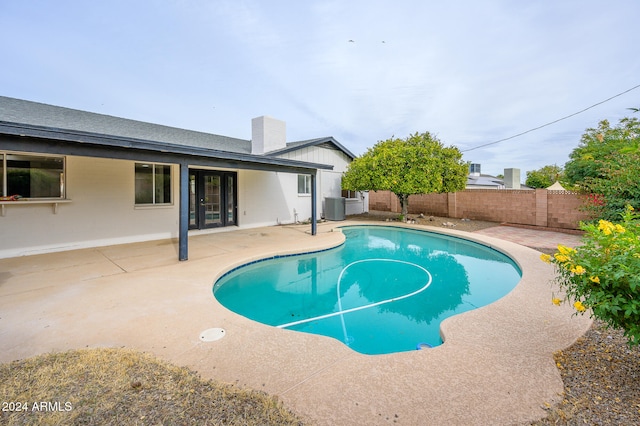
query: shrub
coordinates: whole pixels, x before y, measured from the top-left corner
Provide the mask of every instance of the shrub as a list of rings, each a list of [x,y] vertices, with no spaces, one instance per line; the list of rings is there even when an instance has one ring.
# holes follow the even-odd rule
[[[546,254],[541,255],[542,260],[554,264],[556,271],[556,283],[565,291],[567,300],[573,303],[577,313],[581,314],[590,309],[592,316],[606,322],[610,327],[623,329],[630,346],[638,345],[640,341],[640,216],[628,205],[619,224],[601,219],[598,223],[581,224],[581,228],[585,231],[581,246],[574,249],[559,245],[558,250],[553,256]],[[552,302],[559,305],[562,300],[554,296]]]

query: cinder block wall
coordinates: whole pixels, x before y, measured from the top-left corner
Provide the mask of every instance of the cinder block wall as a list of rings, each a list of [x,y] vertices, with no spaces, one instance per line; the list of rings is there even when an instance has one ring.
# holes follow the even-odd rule
[[[549,227],[565,229],[579,229],[579,221],[588,219],[588,215],[580,209],[584,199],[581,195],[567,191],[550,191],[543,189],[536,190],[466,190],[454,193],[415,195],[409,197],[409,213],[441,216],[455,218],[465,218],[534,226]],[[399,213],[401,210],[397,197],[389,191],[369,192],[370,210],[390,211]]]
[[[456,192],[456,215],[451,217],[500,222],[507,222],[516,224],[535,225],[535,209],[531,208],[535,205],[535,191],[509,190],[468,190]]]
[[[396,195],[389,191],[369,191],[369,209],[372,210],[385,211],[396,212],[400,212],[400,207],[398,199]]]
[[[448,216],[448,195],[446,192],[441,194],[415,195],[409,197],[409,207],[408,209],[410,214],[418,214],[422,213],[426,215],[444,216]]]
[[[589,219],[588,215],[580,209],[585,200],[584,196],[566,191],[547,191],[548,215],[548,226],[560,228],[578,228],[579,221],[584,221]]]

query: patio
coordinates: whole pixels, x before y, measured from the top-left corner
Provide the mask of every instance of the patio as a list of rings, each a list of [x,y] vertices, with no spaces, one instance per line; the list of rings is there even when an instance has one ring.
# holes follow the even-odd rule
[[[122,346],[144,351],[199,372],[204,377],[245,386],[280,396],[287,406],[316,424],[516,424],[544,416],[543,405],[560,401],[563,385],[551,354],[573,343],[592,323],[587,317],[573,317],[571,307],[551,305],[553,267],[540,261],[538,252],[518,244],[491,236],[491,228],[477,233],[437,230],[470,238],[509,253],[523,267],[523,279],[516,289],[495,304],[445,320],[442,327],[447,343],[433,350],[374,356],[360,355],[331,338],[277,329],[250,321],[227,310],[214,300],[211,290],[215,278],[230,268],[265,256],[326,248],[340,244],[344,237],[332,228],[356,222],[319,223],[317,236],[308,235],[308,226],[273,227],[190,236],[189,262],[177,262],[177,241],[139,243],[0,260],[0,363],[48,352],[87,347]],[[199,334],[212,326],[226,329],[225,338],[214,342],[200,342]],[[520,230],[512,227],[508,235],[517,237]]]

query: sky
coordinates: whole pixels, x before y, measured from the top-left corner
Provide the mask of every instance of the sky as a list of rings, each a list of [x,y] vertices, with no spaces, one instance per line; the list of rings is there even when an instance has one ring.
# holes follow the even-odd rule
[[[379,141],[428,131],[446,145],[459,147],[465,161],[481,164],[483,174],[501,174],[505,168],[519,168],[524,179],[526,172],[551,164],[563,165],[585,131],[607,118],[612,124],[635,114],[627,108],[640,107],[640,2],[634,0],[606,2],[599,0],[478,1],[382,0],[112,0],[108,1],[64,0],[0,0],[0,95],[250,140],[252,118],[265,115],[286,121],[288,142],[331,136],[358,156]],[[506,138],[512,139],[477,148]]]

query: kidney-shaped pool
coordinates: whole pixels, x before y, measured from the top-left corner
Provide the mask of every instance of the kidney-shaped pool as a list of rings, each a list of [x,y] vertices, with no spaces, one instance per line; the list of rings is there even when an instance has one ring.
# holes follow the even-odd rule
[[[487,246],[460,238],[431,232],[397,227],[364,225],[341,227],[346,239],[342,246],[318,252],[270,258],[238,267],[222,276],[214,285],[213,292],[217,300],[228,309],[255,321],[281,328],[333,337],[360,353],[373,355],[407,351],[438,346],[442,343],[439,324],[448,317],[492,303],[510,292],[521,279],[521,271],[511,258]]]

